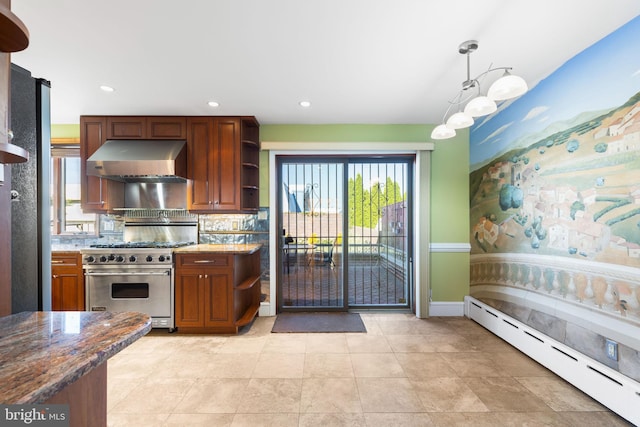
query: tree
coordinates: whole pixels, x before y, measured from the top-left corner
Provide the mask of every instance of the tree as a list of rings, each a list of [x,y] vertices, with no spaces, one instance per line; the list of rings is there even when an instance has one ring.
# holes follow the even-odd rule
[[[513,208],[517,208],[521,207],[523,202],[524,196],[523,190],[517,187],[513,189],[512,196],[512,200],[511,207]]]
[[[579,147],[579,141],[575,139],[573,139],[568,143],[566,148],[569,153],[572,153],[576,151]]]
[[[388,176],[384,184],[377,183],[372,186],[370,191],[365,189],[362,176],[358,173],[354,179],[349,179],[348,183],[349,213],[349,225],[373,228],[377,225],[381,214],[384,207],[405,200],[405,194],[402,193],[399,184]]]
[[[573,220],[577,219],[575,218],[577,211],[585,211],[585,204],[580,201],[574,201],[571,206],[570,211],[570,216]]]
[[[348,186],[349,226],[362,226],[365,222],[364,216],[370,212],[370,193],[364,189],[363,180],[361,175],[359,173],[354,179],[349,179]]]
[[[598,153],[603,153],[607,151],[608,145],[609,144],[603,143],[599,143],[594,146],[594,150]]]
[[[512,200],[513,190],[515,187],[509,184],[504,184],[501,189],[499,193],[499,202],[500,208],[504,211],[508,210],[511,206]]]
[[[502,210],[505,211],[511,208],[518,208],[522,206],[524,195],[523,191],[521,189],[510,184],[504,184],[501,189],[499,195],[499,204]]]

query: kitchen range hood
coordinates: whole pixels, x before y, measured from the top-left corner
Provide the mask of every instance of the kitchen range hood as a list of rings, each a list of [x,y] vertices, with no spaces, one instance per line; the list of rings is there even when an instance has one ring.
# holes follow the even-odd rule
[[[186,141],[180,140],[108,140],[103,144],[86,161],[86,174],[129,183],[134,182],[166,183],[175,182],[186,182]]]

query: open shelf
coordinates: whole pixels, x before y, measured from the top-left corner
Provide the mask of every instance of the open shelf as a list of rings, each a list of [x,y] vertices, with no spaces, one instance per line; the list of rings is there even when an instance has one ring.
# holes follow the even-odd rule
[[[13,144],[7,143],[0,143],[0,163],[6,164],[11,163],[22,163],[28,161],[29,157],[29,153],[24,149],[20,147]]]
[[[254,147],[254,148],[259,149],[259,143],[256,141],[247,139],[243,139],[242,142],[243,144]]]
[[[236,286],[235,287],[236,290],[246,290],[250,289],[258,283],[260,282],[260,277],[258,276],[256,277],[251,277],[242,282]]]
[[[260,307],[259,303],[252,305],[248,307],[244,315],[235,322],[235,326],[240,327],[248,324],[254,319],[258,312]]]
[[[17,52],[26,49],[29,44],[29,33],[24,23],[4,5],[0,4],[0,52]]]

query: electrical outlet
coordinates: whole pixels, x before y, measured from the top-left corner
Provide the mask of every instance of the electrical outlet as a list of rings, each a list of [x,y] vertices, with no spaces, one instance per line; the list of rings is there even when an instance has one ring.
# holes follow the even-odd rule
[[[609,359],[617,361],[618,359],[618,347],[617,342],[607,339],[606,340],[606,352],[607,356]]]

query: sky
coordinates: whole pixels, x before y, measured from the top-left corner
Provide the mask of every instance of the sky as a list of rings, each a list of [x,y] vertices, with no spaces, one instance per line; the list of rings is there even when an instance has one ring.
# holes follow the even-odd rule
[[[554,122],[568,120],[584,112],[597,111],[618,107],[640,91],[640,48],[637,43],[640,39],[640,16],[639,16],[569,60],[549,76],[516,100],[506,101],[500,105],[497,112],[489,116],[477,119],[470,131],[470,162],[472,169],[483,164],[505,150],[512,143],[524,135],[542,131]],[[518,74],[514,68],[512,74]]]

